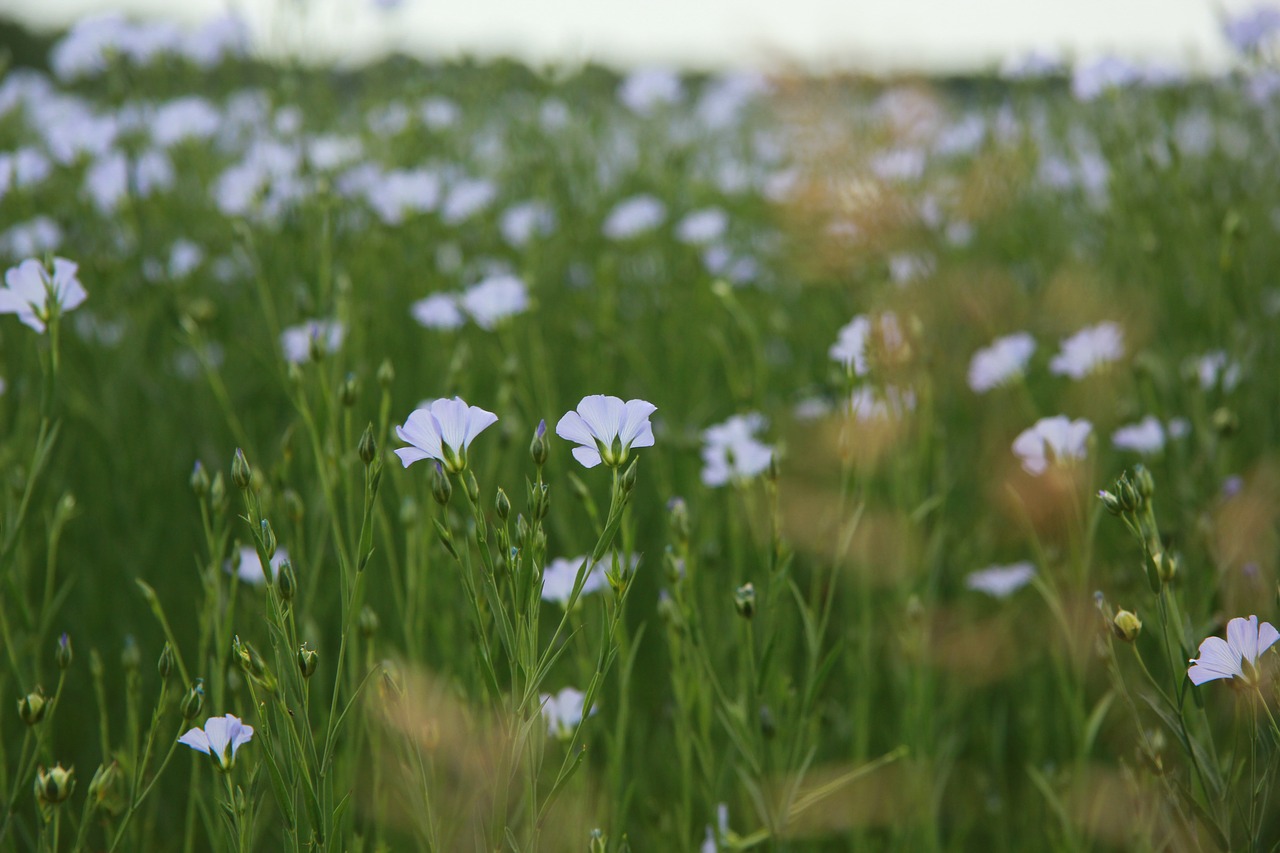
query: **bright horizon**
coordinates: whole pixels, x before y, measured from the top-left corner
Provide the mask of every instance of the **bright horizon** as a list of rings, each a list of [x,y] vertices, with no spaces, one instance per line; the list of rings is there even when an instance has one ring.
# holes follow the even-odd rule
[[[85,16],[115,9],[142,18],[163,17],[189,24],[232,9],[247,18],[260,48],[266,55],[306,45],[311,56],[355,63],[394,50],[439,57],[469,54],[481,57],[510,56],[536,64],[596,61],[614,65],[670,64],[696,68],[740,67],[920,71],[973,70],[995,66],[1004,58],[1041,50],[1078,58],[1110,53],[1148,61],[1175,62],[1199,71],[1222,68],[1231,57],[1218,25],[1222,8],[1239,12],[1255,3],[1197,0],[901,0],[892,4],[867,0],[790,0],[786,4],[758,0],[654,0],[644,5],[596,0],[486,0],[469,4],[428,0],[407,0],[386,11],[370,0],[311,0],[304,22],[282,10],[288,4],[189,0],[177,15],[168,0],[12,0],[7,14],[40,29],[62,28]]]

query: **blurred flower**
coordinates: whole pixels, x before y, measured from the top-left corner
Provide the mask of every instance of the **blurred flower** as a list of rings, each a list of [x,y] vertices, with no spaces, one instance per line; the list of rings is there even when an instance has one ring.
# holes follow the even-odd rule
[[[1165,432],[1160,420],[1148,414],[1140,422],[1121,427],[1112,433],[1112,443],[1117,449],[1133,451],[1145,455],[1156,454],[1163,449],[1165,441]]]
[[[1117,323],[1107,321],[1082,329],[1062,342],[1061,351],[1050,361],[1050,372],[1059,375],[1065,375],[1078,380],[1106,365],[1119,360],[1124,354],[1123,331]]]
[[[459,473],[467,467],[466,454],[470,444],[475,437],[498,420],[495,414],[475,406],[468,406],[459,396],[452,399],[437,399],[426,408],[420,408],[411,413],[404,424],[396,427],[396,435],[411,446],[394,450],[405,467],[420,459],[433,459],[439,461],[452,473]]]
[[[450,188],[441,205],[440,216],[443,222],[450,225],[455,225],[463,222],[488,207],[497,196],[497,187],[493,182],[482,178],[467,178],[457,182]]]
[[[458,304],[458,298],[451,294],[437,293],[412,303],[411,312],[414,319],[421,325],[428,328],[447,330],[459,328],[465,322],[465,318]]]
[[[679,76],[675,71],[665,68],[643,68],[632,71],[621,83],[618,90],[618,98],[629,110],[645,116],[661,105],[678,103],[683,98],[683,90]]]
[[[1202,390],[1209,391],[1219,387],[1224,391],[1232,391],[1238,384],[1241,377],[1241,367],[1239,363],[1229,359],[1225,351],[1217,350],[1189,360],[1183,369],[1195,376]]]
[[[461,307],[480,327],[490,331],[502,320],[523,312],[529,306],[526,286],[522,280],[511,274],[499,274],[487,277],[469,288],[458,300]]]
[[[869,386],[864,385],[855,389],[848,399],[848,412],[851,417],[863,423],[880,420],[897,420],[915,409],[916,399],[912,389],[902,389],[892,386],[886,386],[878,392]]]
[[[76,276],[78,267],[76,263],[60,257],[54,257],[52,274],[37,259],[29,258],[5,272],[6,288],[0,289],[0,313],[16,313],[21,322],[40,333],[45,331],[47,322],[55,312],[62,314],[75,308],[87,298],[87,294]]]
[[[556,218],[553,209],[546,203],[535,199],[511,206],[500,217],[499,228],[508,245],[518,248],[523,247],[536,236],[547,236],[555,230]]]
[[[759,441],[754,435],[768,424],[766,419],[758,413],[731,416],[723,423],[712,426],[704,430],[702,456],[704,465],[701,476],[704,484],[710,487],[720,487],[733,480],[745,480],[759,475],[767,469],[773,457],[773,449]]]
[[[580,445],[572,450],[574,456],[585,468],[592,468],[604,462],[608,467],[619,467],[625,462],[632,447],[638,448],[653,446],[654,439],[649,418],[657,407],[644,400],[635,399],[624,402],[618,397],[602,395],[590,395],[582,398],[575,411],[568,412],[557,422],[556,435]]]
[[[234,560],[228,560],[224,567],[227,572],[236,571],[241,581],[254,585],[260,585],[266,582],[267,578],[256,548],[252,546],[241,546],[238,555],[238,563]],[[283,547],[277,547],[274,554],[269,561],[273,579],[277,575],[282,565],[289,560],[288,551]]]
[[[543,577],[542,600],[559,604],[562,608],[567,607],[579,568],[588,558],[583,556],[571,559],[559,558],[551,560],[544,569]],[[607,580],[604,571],[596,571],[599,567],[598,563],[589,567],[579,596],[585,596],[608,587]]]
[[[878,333],[885,352],[892,352],[904,346],[905,340],[895,314],[891,312],[885,312],[874,319],[864,315],[858,315],[838,331],[836,343],[829,348],[829,358],[842,364],[856,376],[866,376],[869,371],[868,352],[873,335]]]
[[[204,728],[193,728],[180,737],[178,742],[188,746],[198,751],[207,753],[215,759],[221,771],[228,771],[233,767],[237,750],[252,739],[254,728],[241,722],[236,716],[228,714],[224,717],[212,717],[207,720]]]
[[[1256,52],[1271,42],[1280,31],[1280,8],[1272,4],[1258,4],[1237,14],[1227,16],[1222,24],[1223,34],[1236,50],[1244,55]]]
[[[1260,656],[1280,638],[1280,632],[1268,622],[1260,623],[1256,614],[1247,618],[1237,617],[1228,621],[1226,641],[1216,636],[1205,639],[1199,646],[1199,657],[1191,660],[1187,675],[1194,685],[1200,685],[1211,680],[1239,678],[1246,684],[1255,685],[1258,680],[1258,663]]]
[[[310,359],[317,347],[320,352],[331,353],[337,351],[341,346],[345,336],[345,326],[337,320],[311,320],[285,329],[281,332],[281,344],[286,360],[291,363],[302,363]]]
[[[973,392],[983,393],[1021,377],[1028,361],[1037,346],[1031,335],[1025,332],[1019,332],[996,339],[990,346],[975,353],[971,359],[968,372],[968,382]]]
[[[1073,421],[1063,415],[1039,419],[1035,425],[1019,434],[1012,444],[1013,452],[1020,457],[1023,469],[1034,476],[1042,475],[1051,463],[1060,463],[1083,458],[1087,455],[1087,440],[1093,428],[1087,420],[1081,419]]]
[[[728,820],[728,807],[724,802],[717,805],[717,825],[714,829],[711,825],[707,825],[703,844],[700,848],[699,853],[719,853],[719,841],[727,841],[729,831]]]
[[[557,694],[541,694],[542,713],[548,725],[548,734],[564,740],[570,737],[583,718],[585,695],[580,691],[571,687],[566,687]],[[596,713],[594,705],[588,715]]]
[[[602,230],[605,236],[614,240],[627,240],[654,229],[666,219],[666,206],[654,196],[645,194],[630,198],[618,203],[606,217]]]
[[[713,207],[690,212],[676,225],[676,236],[682,242],[695,245],[702,245],[713,242],[723,236],[728,224],[728,215],[720,208]]]
[[[969,589],[985,593],[993,597],[1003,599],[1025,586],[1035,576],[1035,566],[1031,563],[1026,561],[1008,565],[995,565],[971,572],[966,578],[965,585]]]

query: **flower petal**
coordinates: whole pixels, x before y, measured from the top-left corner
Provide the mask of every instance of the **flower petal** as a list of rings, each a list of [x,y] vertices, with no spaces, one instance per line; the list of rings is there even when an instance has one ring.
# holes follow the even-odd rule
[[[418,409],[411,413],[403,426],[396,426],[396,435],[403,441],[423,451],[427,457],[443,461],[443,455],[440,436],[430,411],[426,409]]]
[[[394,452],[401,460],[404,468],[406,468],[414,462],[424,459],[436,458],[419,448],[413,446],[409,447],[395,449]]]
[[[1256,662],[1258,654],[1258,620],[1255,614],[1247,618],[1237,617],[1230,620],[1227,626],[1227,642],[1234,653],[1244,660],[1252,663]]]
[[[210,753],[211,749],[210,743],[205,731],[200,728],[192,728],[179,738],[178,742],[201,752]]]
[[[1209,637],[1200,644],[1199,658],[1191,660],[1192,665],[1188,670],[1188,676],[1194,685],[1199,685],[1211,680],[1226,678],[1243,677],[1243,671],[1238,654],[1220,637]]]
[[[604,395],[589,395],[581,400],[576,410],[596,438],[608,446],[619,434],[625,409],[625,405],[620,398]]]
[[[647,447],[652,446],[654,442],[649,417],[658,408],[647,401],[637,399],[627,401],[624,405],[619,437],[624,447]]]
[[[435,421],[442,443],[456,451],[460,451],[466,446],[468,421],[470,413],[467,405],[459,396],[451,399],[438,399],[431,404],[430,412]]]
[[[1260,656],[1275,643],[1280,639],[1280,633],[1274,626],[1267,622],[1262,622],[1259,628],[1258,635],[1258,655]]]
[[[230,732],[229,721],[227,717],[211,717],[206,721],[205,730],[209,745],[209,752],[221,761],[221,757],[226,754],[226,750],[230,740]]]
[[[468,447],[474,438],[480,433],[498,421],[498,415],[477,406],[469,406],[469,418],[466,436],[463,443],[464,447]]]
[[[602,460],[599,451],[592,447],[581,446],[573,448],[572,453],[575,459],[586,468],[591,468],[601,464]]]
[[[589,427],[577,411],[569,411],[558,421],[555,432],[559,437],[589,447],[595,447],[595,438]]]

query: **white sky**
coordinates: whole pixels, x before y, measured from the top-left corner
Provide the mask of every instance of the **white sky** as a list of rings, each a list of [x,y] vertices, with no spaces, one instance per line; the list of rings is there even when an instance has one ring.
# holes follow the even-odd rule
[[[1228,56],[1217,25],[1220,10],[1249,8],[1251,0],[733,0],[402,0],[400,7],[386,12],[367,0],[87,0],[3,0],[6,10],[39,27],[64,26],[81,16],[108,9],[194,21],[232,7],[250,20],[264,50],[298,48],[357,60],[394,46],[416,53],[450,56],[465,52],[481,56],[511,55],[537,62],[601,61],[616,65],[667,63],[703,67],[755,65],[908,70],[964,69],[996,64],[1002,56],[1053,48],[1074,56],[1113,52],[1137,58],[1178,61],[1200,69],[1220,66]]]

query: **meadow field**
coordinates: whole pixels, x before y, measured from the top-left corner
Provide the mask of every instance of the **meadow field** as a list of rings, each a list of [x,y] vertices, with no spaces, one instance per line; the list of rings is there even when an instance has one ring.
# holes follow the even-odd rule
[[[254,59],[233,19],[191,32],[105,16],[84,21],[54,43],[45,66],[0,69],[0,851],[1143,851],[1273,851],[1280,845],[1277,614],[1280,502],[1280,89],[1266,17],[1228,33],[1242,51],[1234,71],[1207,77],[1112,59],[1068,65],[1032,58],[987,75],[931,81],[393,59],[351,72]]]

